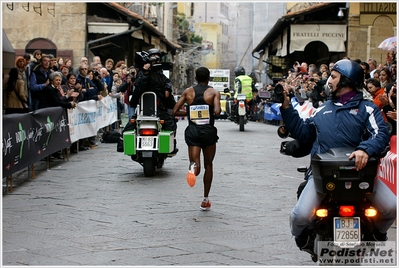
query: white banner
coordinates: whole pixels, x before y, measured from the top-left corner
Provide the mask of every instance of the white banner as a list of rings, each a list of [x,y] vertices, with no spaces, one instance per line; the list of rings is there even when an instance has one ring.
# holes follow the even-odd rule
[[[346,31],[347,25],[311,24],[292,24],[290,27],[290,53],[293,53],[295,51],[303,51],[308,43],[315,41],[319,41],[324,43],[328,48],[330,52],[345,52],[345,42],[347,38]]]
[[[97,135],[98,130],[113,123],[117,121],[117,98],[112,98],[108,96],[99,101],[91,100],[78,103],[75,109],[68,109],[68,115],[70,135],[71,141],[72,143],[80,139],[91,137]]]

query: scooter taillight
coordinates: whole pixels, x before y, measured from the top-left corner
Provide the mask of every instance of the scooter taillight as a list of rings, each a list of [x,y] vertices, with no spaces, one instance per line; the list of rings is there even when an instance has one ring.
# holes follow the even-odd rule
[[[377,214],[377,210],[372,207],[365,209],[365,216],[368,217],[375,217]]]
[[[339,215],[345,217],[350,217],[355,215],[355,210],[354,206],[340,206],[339,209]]]
[[[155,129],[140,129],[140,135],[143,136],[153,136],[157,135],[157,130]]]
[[[239,103],[239,105],[241,108],[245,106],[244,103]]]
[[[320,217],[321,218],[327,217],[328,215],[328,210],[326,209],[319,209],[317,210],[316,211],[316,216]]]

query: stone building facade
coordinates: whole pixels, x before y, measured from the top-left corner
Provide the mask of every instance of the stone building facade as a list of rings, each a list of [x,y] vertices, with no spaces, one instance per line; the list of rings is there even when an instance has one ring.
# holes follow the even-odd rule
[[[258,69],[262,71],[264,60],[268,63],[267,73],[270,77],[281,78],[287,74],[289,69],[296,61],[316,64],[318,66],[347,57],[367,62],[369,58],[375,59],[378,64],[391,64],[392,60],[396,58],[396,52],[388,52],[377,47],[383,40],[397,35],[397,2],[315,2],[313,3],[298,3],[287,5],[287,14],[282,16],[252,52],[253,57],[259,60]]]
[[[35,2],[18,2],[8,3],[2,2],[2,18],[3,28],[9,39],[14,49],[17,56],[27,52],[31,53],[37,49],[41,49],[46,53],[51,53],[55,56],[72,59],[73,66],[77,67],[82,56],[85,56],[86,32],[86,3],[76,2],[72,3],[68,2],[43,2],[39,3]]]
[[[130,66],[134,64],[135,52],[146,51],[151,48],[159,48],[164,57],[163,65],[170,70],[173,57],[182,46],[169,41],[166,37],[154,24],[140,15],[131,11],[119,3],[111,2],[32,2],[24,3],[14,2],[12,3],[2,3],[3,29],[14,49],[16,56],[22,55],[27,52],[32,54],[34,50],[39,49],[44,53],[64,58],[72,59],[74,69],[79,66],[81,57],[85,56],[90,60],[95,56],[100,56],[103,63],[108,57],[116,62],[122,60]]]
[[[379,63],[385,63],[387,52],[378,48],[378,46],[386,37],[396,36],[397,32],[397,2],[370,3],[350,3],[349,8],[348,27],[347,56],[356,60],[358,58],[367,61],[368,58],[373,58]]]

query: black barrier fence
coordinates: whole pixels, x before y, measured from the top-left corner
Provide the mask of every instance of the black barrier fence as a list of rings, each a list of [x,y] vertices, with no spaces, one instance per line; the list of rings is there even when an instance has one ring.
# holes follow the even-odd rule
[[[37,110],[33,112],[24,114],[12,114],[3,116],[3,134],[2,138],[3,146],[3,177],[7,177],[27,167],[56,152],[71,146],[67,114],[65,109],[60,107],[51,107]]]

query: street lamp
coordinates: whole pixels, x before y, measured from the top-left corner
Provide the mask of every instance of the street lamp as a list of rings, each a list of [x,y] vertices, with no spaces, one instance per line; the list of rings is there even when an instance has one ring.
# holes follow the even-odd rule
[[[344,8],[339,8],[339,11],[337,15],[341,20],[344,16],[344,14],[343,9],[346,9]]]

